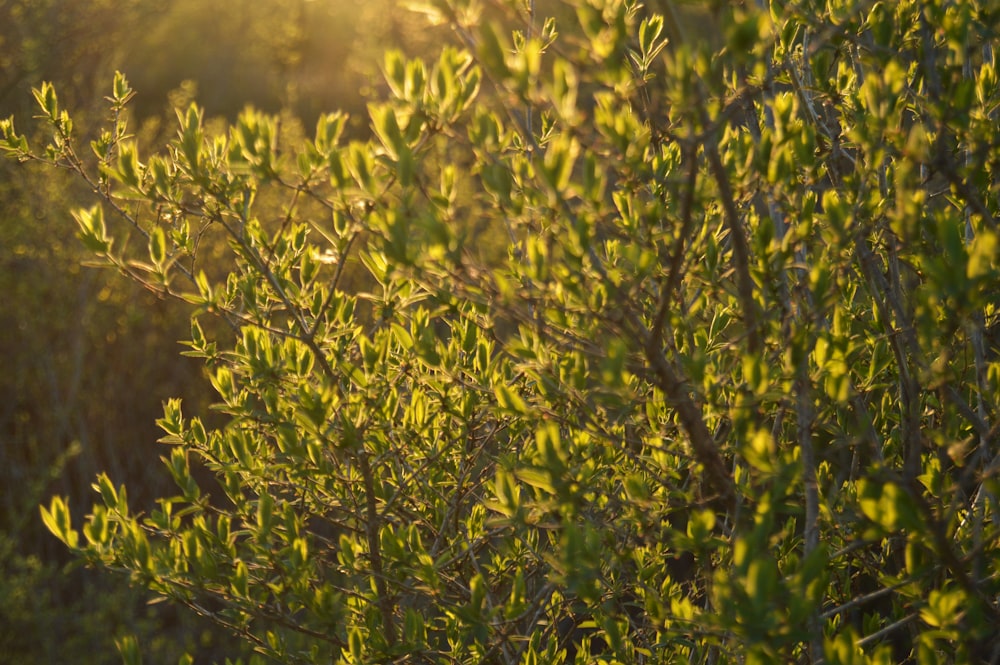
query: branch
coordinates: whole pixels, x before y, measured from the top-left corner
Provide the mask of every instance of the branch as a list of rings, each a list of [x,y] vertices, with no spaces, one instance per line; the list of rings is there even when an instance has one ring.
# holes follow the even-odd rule
[[[736,273],[738,294],[743,310],[743,317],[747,328],[748,340],[748,351],[752,354],[759,354],[763,352],[764,346],[760,333],[757,306],[754,296],[754,287],[749,266],[749,248],[736,205],[733,190],[719,153],[718,146],[714,141],[709,140],[703,145],[710,169],[719,187],[719,192],[725,220],[729,230],[732,243],[734,268]],[[702,108],[703,121],[708,124],[707,112]]]
[[[677,412],[678,418],[689,439],[695,459],[703,466],[705,473],[705,483],[723,502],[728,509],[735,509],[737,502],[734,479],[719,450],[718,445],[707,426],[702,412],[690,395],[690,388],[686,381],[677,374],[665,357],[662,350],[664,344],[662,327],[656,330],[643,333],[645,354],[654,371],[658,385]],[[633,322],[639,324],[637,329],[642,330],[641,322],[636,321],[637,315],[633,314]]]

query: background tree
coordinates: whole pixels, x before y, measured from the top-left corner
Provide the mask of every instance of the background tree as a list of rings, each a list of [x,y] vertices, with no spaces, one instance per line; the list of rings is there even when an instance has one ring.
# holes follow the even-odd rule
[[[691,41],[669,2],[656,14],[624,0],[587,1],[548,21],[529,3],[497,3],[493,22],[475,2],[436,0],[422,7],[431,20],[451,26],[459,43],[427,62],[390,51],[383,66],[389,96],[369,106],[370,140],[342,140],[346,117],[325,114],[294,155],[281,149],[281,122],[248,110],[224,133],[208,128],[197,105],[181,109],[178,136],[165,150],[143,157],[119,120],[133,94],[124,76],[114,78],[111,127],[94,146],[97,164],[84,163],[51,85],[36,91],[52,137],[47,150],[35,152],[9,121],[0,126],[8,153],[90,177],[102,204],[76,213],[80,237],[100,261],[156,292],[194,306],[188,355],[204,359],[225,423],[213,427],[170,400],[159,421],[176,490],[145,514],[131,509],[123,487],[99,476],[100,501],[78,531],[60,497],[42,511],[46,525],[87,562],[129,572],[134,581],[215,621],[280,662],[590,662],[955,662],[988,661],[998,656],[995,503],[996,363],[988,342],[997,312],[995,79],[991,6],[975,2],[831,3],[719,8],[720,45]],[[223,239],[231,252],[206,263],[201,250]],[[369,277],[348,290],[343,277],[360,263]],[[217,485],[196,478],[197,467],[214,473]]]

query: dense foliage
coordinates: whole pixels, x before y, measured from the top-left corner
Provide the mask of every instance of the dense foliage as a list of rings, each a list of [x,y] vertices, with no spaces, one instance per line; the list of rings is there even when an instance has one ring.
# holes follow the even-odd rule
[[[190,410],[206,411],[213,395],[196,359],[177,359],[177,340],[189,331],[189,309],[122,279],[112,271],[97,271],[81,266],[90,256],[66,225],[71,210],[92,200],[89,187],[70,173],[0,159],[0,291],[4,294],[0,325],[0,497],[0,652],[5,663],[70,663],[94,665],[119,662],[113,640],[129,632],[139,637],[150,662],[174,662],[186,648],[202,663],[238,653],[226,633],[166,603],[147,605],[148,591],[128,588],[128,579],[76,566],[63,570],[72,555],[38,521],[36,505],[53,494],[64,495],[81,509],[91,500],[94,475],[103,470],[117,483],[128,481],[133,509],[149,509],[173,484],[157,463],[156,420],[167,397],[182,397]],[[365,134],[364,101],[358,88],[377,80],[383,42],[391,40],[419,53],[434,37],[434,32],[407,30],[418,17],[388,10],[393,0],[373,0],[362,5],[301,0],[179,0],[166,4],[152,0],[11,0],[0,3],[0,117],[30,118],[38,109],[30,91],[46,80],[57,86],[61,103],[73,112],[74,136],[83,146],[97,136],[107,114],[105,95],[116,68],[126,67],[142,93],[128,109],[131,128],[141,146],[160,145],[177,130],[173,105],[187,105],[195,96],[206,111],[206,124],[220,123],[219,114],[232,118],[248,104],[283,113],[283,138],[298,141],[300,120],[314,125],[319,110],[338,104],[356,116],[347,133]],[[369,22],[364,34],[354,30],[358,21]],[[254,34],[252,48],[242,41],[245,34]],[[32,139],[46,128],[35,126]]]
[[[35,91],[50,137],[39,151],[4,120],[3,145],[12,156],[70,170],[87,181],[101,203],[76,212],[80,238],[98,262],[194,309],[186,356],[203,359],[225,421],[216,427],[171,399],[161,419],[166,466],[178,489],[145,514],[130,508],[125,488],[99,476],[100,501],[79,529],[60,497],[41,510],[45,525],[85,561],[116,571],[226,627],[278,662],[554,663],[559,662],[988,662],[1000,656],[996,455],[998,365],[992,340],[997,314],[997,79],[992,56],[998,10],[985,1],[833,1],[718,8],[719,40],[694,40],[668,0],[647,8],[624,0],[590,0],[545,12],[528,2],[497,3],[487,20],[472,0],[436,0],[420,6],[431,21],[451,26],[457,42],[426,62],[390,50],[383,67],[389,95],[368,107],[371,140],[344,140],[345,115],[321,115],[314,136],[288,152],[279,119],[249,109],[228,129],[213,132],[195,104],[178,110],[179,134],[163,151],[142,155],[124,120],[133,92],[124,76],[114,78],[110,126],[85,151],[51,84]],[[121,640],[126,662],[138,662],[138,646]]]

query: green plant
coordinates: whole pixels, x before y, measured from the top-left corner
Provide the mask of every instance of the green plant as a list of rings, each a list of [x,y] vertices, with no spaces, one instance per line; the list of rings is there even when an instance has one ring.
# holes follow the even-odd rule
[[[38,153],[4,121],[4,149],[21,160],[41,160],[88,178],[102,204],[76,213],[80,237],[101,263],[195,308],[187,354],[204,360],[227,424],[214,429],[170,400],[161,419],[166,465],[179,490],[146,515],[131,512],[125,489],[99,476],[100,501],[78,531],[62,498],[41,510],[46,525],[86,562],[132,574],[133,581],[213,619],[279,662],[553,663],[558,662],[985,662],[997,657],[996,386],[997,247],[995,9],[981,2],[803,2],[719,10],[720,46],[688,42],[670,1],[645,9],[625,0],[589,0],[555,21],[536,16],[531,2],[496,3],[508,23],[485,22],[475,1],[435,0],[420,6],[432,19],[451,24],[460,42],[429,63],[390,51],[383,64],[390,97],[369,107],[372,140],[342,143],[343,114],[325,115],[294,156],[278,150],[280,124],[249,110],[223,135],[206,133],[198,107],[179,109],[179,137],[162,152],[141,159],[120,118],[133,93],[120,74],[110,97],[115,124],[92,146],[98,163],[90,167],[76,152],[70,120],[48,84],[35,93],[53,141]],[[214,234],[230,244],[227,273],[210,277],[198,249]],[[285,196],[284,214],[260,216],[254,202]],[[346,291],[342,276],[360,262],[368,284]],[[206,334],[207,316],[228,322],[232,334]],[[195,480],[196,467],[212,471],[218,485]]]

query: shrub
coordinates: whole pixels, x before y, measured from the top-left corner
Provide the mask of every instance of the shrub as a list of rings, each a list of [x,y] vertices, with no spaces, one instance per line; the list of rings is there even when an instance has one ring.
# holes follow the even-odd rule
[[[997,269],[995,10],[979,2],[788,2],[782,8],[724,7],[714,16],[719,40],[696,40],[669,1],[650,11],[626,0],[591,0],[546,21],[529,3],[507,2],[496,22],[482,19],[477,2],[434,0],[422,8],[433,20],[450,23],[459,42],[429,63],[389,51],[384,61],[389,98],[369,106],[372,140],[342,142],[343,114],[324,115],[295,155],[276,150],[281,126],[271,117],[249,110],[224,134],[207,133],[197,106],[179,110],[179,137],[161,152],[141,159],[121,117],[134,92],[119,74],[110,97],[114,123],[93,146],[93,167],[77,153],[70,120],[47,84],[36,93],[53,142],[37,152],[4,122],[5,149],[21,160],[41,160],[88,177],[101,203],[76,214],[81,239],[99,261],[157,292],[189,302],[194,312],[187,354],[204,360],[227,422],[212,428],[171,400],[163,409],[164,461],[179,490],[146,515],[131,512],[125,488],[98,477],[100,500],[79,530],[59,497],[41,512],[46,525],[78,555],[215,620],[279,662],[555,663],[560,662],[973,662],[997,656],[996,361],[991,340],[996,323]],[[206,263],[198,249],[212,236],[226,239],[232,254]],[[283,196],[285,213],[262,216],[254,203]],[[231,333],[205,333],[210,317],[226,322]],[[348,289],[343,279],[361,265],[368,275]],[[217,482],[195,479],[206,468]]]

